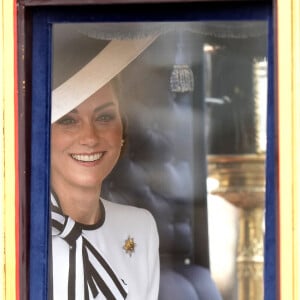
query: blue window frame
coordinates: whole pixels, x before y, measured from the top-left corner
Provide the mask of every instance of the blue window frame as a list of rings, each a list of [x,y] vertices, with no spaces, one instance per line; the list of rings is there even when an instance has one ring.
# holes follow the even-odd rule
[[[48,295],[49,266],[48,262],[49,252],[49,186],[50,136],[51,58],[51,29],[53,23],[76,22],[118,22],[141,21],[208,21],[212,20],[225,21],[263,20],[268,22],[268,80],[267,155],[266,217],[265,254],[265,263],[264,270],[265,286],[264,291],[265,299],[276,299],[276,279],[277,269],[276,265],[277,243],[276,230],[277,226],[276,187],[277,177],[276,156],[277,152],[276,129],[276,104],[274,100],[274,70],[273,66],[274,58],[274,34],[272,10],[272,5],[261,2],[249,3],[221,3],[217,5],[213,3],[142,4],[113,5],[32,7],[31,11],[32,15],[32,67],[31,146],[31,187],[30,210],[30,260],[29,267],[30,289],[29,294],[31,299],[47,299]]]

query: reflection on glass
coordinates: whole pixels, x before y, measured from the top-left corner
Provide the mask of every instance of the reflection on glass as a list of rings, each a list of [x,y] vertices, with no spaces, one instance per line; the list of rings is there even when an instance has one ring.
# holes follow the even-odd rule
[[[53,28],[53,90],[67,79],[59,76],[68,66],[75,75],[76,64],[80,63],[82,68],[87,62],[80,62],[75,57],[87,55],[92,58],[112,39],[139,39],[154,35],[155,39],[119,73],[113,84],[116,88],[122,114],[125,144],[117,164],[102,183],[101,196],[109,201],[147,209],[155,219],[159,235],[160,277],[159,300],[194,299],[233,300],[253,299],[258,300],[263,298],[263,245],[264,169],[266,134],[267,61],[266,48],[267,31],[265,22],[245,22],[82,23],[66,24],[55,24]],[[141,244],[129,238],[130,231],[126,237],[130,260],[134,260]],[[136,299],[129,287],[128,299]],[[99,76],[108,70],[99,68]],[[84,86],[85,78],[77,83]],[[57,59],[59,52],[64,58]],[[121,233],[125,228],[117,228]],[[115,269],[123,269],[117,264]]]
[[[210,255],[212,275],[221,291],[224,299],[263,299],[263,259],[264,219],[265,173],[267,86],[267,64],[266,35],[258,36],[252,40],[232,39],[229,34],[223,42],[219,40],[216,44],[205,45],[206,79],[207,127],[208,167],[207,189],[208,194]]]

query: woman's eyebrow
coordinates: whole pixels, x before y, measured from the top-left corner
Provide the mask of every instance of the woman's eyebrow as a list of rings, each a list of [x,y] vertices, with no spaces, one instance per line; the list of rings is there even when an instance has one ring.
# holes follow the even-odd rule
[[[108,102],[99,106],[94,109],[94,112],[97,112],[102,110],[110,106],[114,106],[115,104],[115,103],[111,101],[112,102]]]
[[[102,110],[106,108],[107,107],[116,105],[115,104],[115,103],[111,101],[112,102],[108,102],[99,106],[94,109],[94,112],[97,112]],[[74,109],[69,112],[72,113],[78,114],[79,113],[77,108]]]

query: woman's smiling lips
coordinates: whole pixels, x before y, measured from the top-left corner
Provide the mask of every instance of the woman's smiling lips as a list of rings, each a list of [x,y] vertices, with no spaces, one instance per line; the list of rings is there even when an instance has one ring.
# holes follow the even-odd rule
[[[84,154],[71,154],[71,157],[75,160],[79,162],[86,163],[92,163],[96,162],[101,159],[104,154],[104,152],[96,152],[98,153]]]

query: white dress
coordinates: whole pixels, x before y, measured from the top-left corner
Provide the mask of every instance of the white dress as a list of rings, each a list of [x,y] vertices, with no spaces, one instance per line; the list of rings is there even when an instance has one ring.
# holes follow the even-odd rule
[[[125,287],[128,293],[125,300],[155,300],[158,298],[159,280],[159,261],[158,248],[159,242],[156,224],[153,217],[147,210],[129,206],[114,203],[101,199],[106,214],[102,214],[102,219],[96,225],[82,225],[82,235],[104,258]],[[68,299],[68,291],[70,252],[71,246],[61,237],[52,233],[52,240],[53,300],[76,300],[99,299],[109,299],[100,293],[94,298],[89,298],[84,296],[84,282],[82,256],[82,251],[77,251],[75,255],[76,259],[76,267],[72,262],[70,267],[76,269],[76,276],[73,299]],[[101,269],[99,273],[102,277]],[[108,300],[116,299],[112,297]]]

